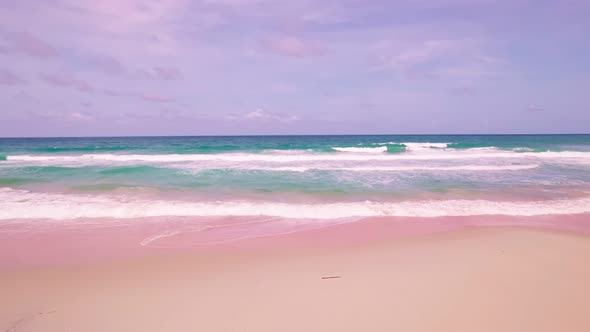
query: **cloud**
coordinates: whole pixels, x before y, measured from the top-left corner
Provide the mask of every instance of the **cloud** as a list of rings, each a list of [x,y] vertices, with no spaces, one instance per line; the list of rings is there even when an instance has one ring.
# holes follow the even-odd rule
[[[179,68],[168,66],[156,66],[149,70],[140,69],[133,71],[129,77],[133,79],[140,80],[153,80],[157,79],[167,81],[172,81],[182,79],[183,75]]]
[[[29,116],[36,118],[44,119],[49,120],[66,121],[71,122],[91,122],[96,120],[94,116],[84,112],[62,112],[50,111],[46,110],[44,111],[31,111],[27,112]],[[63,105],[60,106],[63,107]]]
[[[43,40],[25,31],[21,32],[13,33],[7,35],[8,45],[2,48],[3,53],[16,53],[25,54],[29,56],[44,59],[53,57],[58,54],[57,49]]]
[[[63,87],[69,87],[74,88],[82,92],[89,93],[95,92],[90,84],[83,80],[77,78],[72,74],[67,72],[61,71],[63,72],[50,73],[52,74],[43,73],[39,74],[40,79],[46,83],[51,85]]]
[[[16,91],[21,78],[29,82],[24,90],[40,100],[35,103],[1,97],[5,109],[41,109],[54,98],[68,92],[68,111],[93,111],[97,126],[103,120],[104,132],[109,133],[107,116],[123,112],[149,113],[172,119],[171,113],[155,113],[157,109],[208,110],[216,124],[203,129],[222,132],[227,128],[241,132],[268,132],[286,123],[300,133],[327,130],[340,131],[421,130],[424,117],[440,122],[442,130],[461,129],[458,123],[453,128],[450,121],[464,120],[468,128],[478,124],[480,114],[490,109],[517,110],[525,117],[529,96],[546,96],[546,103],[556,106],[545,112],[550,115],[559,111],[575,113],[583,102],[582,84],[563,83],[580,77],[586,70],[584,41],[586,2],[578,0],[571,6],[564,6],[557,0],[534,4],[529,0],[497,3],[490,0],[353,0],[343,1],[201,0],[42,0],[0,1],[0,66],[11,73],[0,73],[0,85]],[[162,130],[155,119],[147,126],[130,125],[126,131],[147,133]],[[363,120],[358,110],[371,112],[371,119]],[[491,118],[502,131],[501,116]],[[81,101],[93,102],[93,108],[85,108]],[[538,39],[538,35],[550,35],[555,38]],[[177,120],[174,125],[183,126],[187,121]]]
[[[380,65],[384,67],[388,67],[402,71],[409,70],[417,66],[451,55],[462,52],[463,45],[460,41],[454,40],[428,40],[412,45],[396,45],[395,43],[385,42],[376,47],[384,49],[383,51],[377,54]]]
[[[323,53],[323,48],[321,44],[317,42],[304,40],[294,36],[285,36],[273,39],[265,43],[265,47],[270,51],[277,54],[297,58],[302,58],[319,55]]]
[[[260,109],[255,111],[247,113],[245,116],[245,118],[252,119],[259,119],[264,118],[268,115],[262,110]]]
[[[257,109],[257,110],[241,114],[230,114],[223,117],[227,120],[234,121],[242,120],[249,121],[270,121],[286,123],[297,121],[299,118],[295,115],[291,115],[278,113],[268,112],[262,109]]]
[[[179,69],[174,67],[154,67],[154,71],[158,78],[162,79],[163,80],[176,80],[181,79],[182,75]]]
[[[0,69],[0,85],[15,85],[25,83],[25,81],[21,78],[17,76],[13,73],[10,71],[6,69]]]
[[[99,51],[106,47],[117,45],[117,48],[110,49],[113,54],[131,57],[136,56],[165,55],[177,55],[189,47],[179,41],[178,27],[186,26],[185,18],[189,19],[189,8],[192,2],[188,0],[147,1],[141,0],[107,0],[103,1],[83,0],[60,0],[60,6],[55,6],[57,16],[61,18],[60,24],[65,21],[67,25],[75,22],[85,30],[88,40],[76,40],[76,42],[88,49]],[[192,21],[198,21],[199,13],[192,13],[190,17]]]
[[[68,113],[64,116],[68,119],[76,121],[82,121],[86,122],[87,121],[93,121],[94,119],[95,118],[90,115],[85,113],[77,112],[70,112],[72,113]]]
[[[128,97],[133,98],[152,103],[172,103],[176,101],[174,98],[168,97],[157,93],[141,92],[120,91],[112,89],[103,89],[102,92],[104,95],[112,97]]]
[[[485,41],[467,38],[457,38],[455,39],[430,39],[414,41],[384,41],[373,46],[373,63],[378,70],[392,70],[409,79],[439,79],[448,80],[469,85],[482,80],[500,76],[503,72],[504,61],[488,54],[485,49]]]

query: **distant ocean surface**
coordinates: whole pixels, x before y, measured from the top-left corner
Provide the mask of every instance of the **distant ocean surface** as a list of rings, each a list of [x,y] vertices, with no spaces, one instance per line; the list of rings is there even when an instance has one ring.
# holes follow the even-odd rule
[[[573,214],[590,212],[590,135],[396,136],[283,136],[85,138],[0,138],[0,220],[36,219],[71,220],[82,218],[103,218],[263,216],[293,220],[335,220],[341,218],[379,216],[404,216],[433,217],[437,216]]]

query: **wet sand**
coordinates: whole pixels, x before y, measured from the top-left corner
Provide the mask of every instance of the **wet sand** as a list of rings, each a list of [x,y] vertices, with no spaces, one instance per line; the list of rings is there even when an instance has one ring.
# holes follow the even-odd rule
[[[212,247],[166,250],[152,248],[149,253],[132,254],[117,257],[112,253],[123,250],[134,233],[138,239],[147,234],[121,231],[108,254],[82,260],[66,261],[49,260],[42,264],[25,264],[28,257],[16,254],[15,242],[3,242],[3,265],[0,276],[0,331],[322,331],[590,331],[590,236],[584,233],[545,228],[517,227],[513,224],[488,226],[493,219],[480,220],[479,225],[469,224],[457,219],[453,226],[446,220],[428,227],[417,225],[403,227],[383,220],[374,220],[285,235],[245,240]],[[91,248],[97,245],[76,233],[60,233],[59,241],[71,240],[70,245],[55,241],[56,254],[77,256],[74,248]],[[52,250],[44,257],[42,247],[33,247],[34,236],[17,249],[37,252],[47,260]],[[588,226],[587,216],[578,216],[574,220],[563,217],[563,225]],[[165,242],[170,244],[183,239],[168,237]],[[17,256],[22,264],[8,260]]]

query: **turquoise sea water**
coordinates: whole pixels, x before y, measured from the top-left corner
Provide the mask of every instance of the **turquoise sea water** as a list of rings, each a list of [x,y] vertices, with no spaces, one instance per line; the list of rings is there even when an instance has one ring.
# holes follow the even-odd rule
[[[156,215],[263,215],[295,217],[300,209],[308,209],[300,215],[322,218],[369,215],[427,215],[440,203],[440,214],[476,214],[511,213],[505,203],[517,204],[514,214],[532,213],[544,201],[546,206],[579,213],[590,209],[586,198],[590,193],[590,135],[499,135],[487,136],[459,135],[419,136],[376,135],[372,136],[282,136],[84,138],[0,138],[0,218],[6,219],[36,216],[24,208],[36,205],[45,208],[40,214],[50,218],[63,219],[82,217],[135,217]]]
[[[309,150],[319,152],[335,152],[334,147],[373,147],[386,145],[393,153],[404,152],[403,142],[430,143],[450,143],[450,147],[460,149],[494,147],[508,150],[526,148],[541,151],[590,151],[590,135],[340,135],[331,136],[214,136],[192,137],[121,137],[87,138],[0,138],[0,154],[5,156],[9,154],[57,153],[64,154],[107,153],[140,153],[153,154],[176,153],[181,154],[200,153],[263,152],[270,150]]]

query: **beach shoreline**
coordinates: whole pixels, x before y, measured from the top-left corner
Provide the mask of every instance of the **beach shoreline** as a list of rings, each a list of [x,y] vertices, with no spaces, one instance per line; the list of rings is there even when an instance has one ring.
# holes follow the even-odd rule
[[[256,252],[283,250],[310,250],[342,247],[370,243],[396,241],[403,238],[426,234],[456,231],[468,228],[486,228],[505,227],[543,229],[585,234],[590,234],[590,214],[577,214],[573,215],[519,216],[484,216],[419,218],[407,217],[385,217],[351,218],[339,220],[285,220],[263,217],[178,218],[105,219],[49,220],[18,220],[4,222],[0,227],[0,271],[77,264],[92,264],[102,261],[112,261],[163,255]]]

